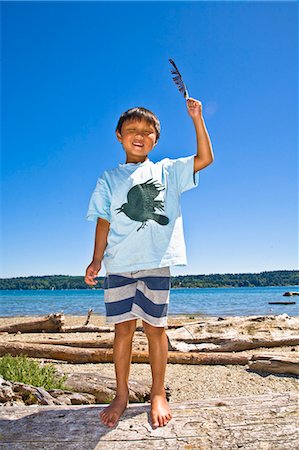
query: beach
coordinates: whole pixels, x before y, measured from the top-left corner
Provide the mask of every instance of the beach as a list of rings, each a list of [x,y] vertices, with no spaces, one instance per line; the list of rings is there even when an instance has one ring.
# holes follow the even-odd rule
[[[278,374],[261,373],[250,371],[243,365],[203,365],[177,364],[167,363],[165,385],[169,386],[171,394],[170,402],[187,401],[197,399],[215,398],[223,396],[240,396],[290,392],[298,391],[298,382],[295,376]],[[89,333],[48,333],[44,333],[1,334],[2,342],[32,342],[40,339],[52,341],[57,340],[97,340],[103,337],[104,333],[95,332]],[[56,367],[65,373],[83,373],[90,372],[115,379],[114,363],[99,363],[75,364],[62,361],[50,361],[55,363]],[[251,355],[264,354],[270,354],[291,357],[298,357],[298,346],[291,345],[271,348],[259,348],[238,352],[238,354],[246,353]],[[131,363],[130,380],[138,381],[147,384],[151,382],[150,364],[136,363]],[[206,321],[210,319],[192,315],[168,316],[168,326],[183,323],[195,323],[199,320]],[[133,342],[133,350],[148,350],[146,337],[143,331],[136,331]],[[10,317],[0,318],[0,326],[29,321],[36,318],[28,316],[24,317]],[[82,316],[65,315],[65,326],[80,326],[84,324],[86,317]],[[102,327],[106,325],[104,316],[92,315],[90,325]],[[141,320],[137,319],[137,327],[142,325]],[[113,325],[109,334],[113,337]]]

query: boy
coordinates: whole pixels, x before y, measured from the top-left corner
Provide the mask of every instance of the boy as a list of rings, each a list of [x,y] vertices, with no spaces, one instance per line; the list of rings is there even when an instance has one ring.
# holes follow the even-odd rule
[[[186,103],[188,112],[194,123],[197,141],[197,155],[174,159],[166,158],[154,164],[147,156],[157,143],[160,135],[160,122],[152,112],[144,108],[133,108],[123,113],[117,124],[116,135],[126,154],[126,163],[102,174],[91,197],[86,219],[97,221],[93,260],[86,270],[85,282],[92,287],[98,282],[94,280],[100,269],[103,258],[107,274],[104,281],[104,299],[106,311],[106,322],[115,324],[113,354],[117,388],[114,400],[100,414],[101,421],[110,428],[116,424],[128,404],[128,386],[132,349],[132,341],[138,317],[142,319],[143,328],[147,336],[149,347],[149,357],[152,375],[151,402],[151,419],[153,428],[166,425],[173,416],[166,399],[164,384],[168,347],[166,332],[170,285],[170,265],[186,265],[186,257],[179,194],[198,185],[198,171],[211,164],[214,159],[212,148],[202,115],[202,103],[190,97]]]

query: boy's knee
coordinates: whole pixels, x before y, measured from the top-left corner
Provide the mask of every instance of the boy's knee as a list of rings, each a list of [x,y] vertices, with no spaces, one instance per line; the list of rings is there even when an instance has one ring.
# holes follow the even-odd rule
[[[157,327],[153,326],[148,323],[144,321],[142,321],[144,331],[147,336],[152,336],[156,337],[157,336],[161,336],[164,332],[165,334],[165,328],[163,327]]]
[[[115,325],[115,334],[120,335],[124,337],[131,336],[133,335],[136,329],[136,326],[137,320],[131,320],[116,324]]]

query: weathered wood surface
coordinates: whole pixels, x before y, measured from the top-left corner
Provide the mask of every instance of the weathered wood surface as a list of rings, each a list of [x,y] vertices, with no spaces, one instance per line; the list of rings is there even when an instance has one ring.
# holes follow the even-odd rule
[[[14,356],[25,354],[30,357],[43,358],[48,358],[67,361],[73,363],[85,363],[108,362],[113,362],[113,349],[85,349],[59,345],[37,344],[33,344],[18,342],[0,343],[0,356],[7,354]],[[168,363],[193,364],[239,364],[244,365],[248,364],[250,356],[246,354],[214,353],[210,354],[204,353],[195,353],[189,352],[183,353],[170,351],[168,354]],[[132,363],[149,363],[148,351],[132,351]]]
[[[104,405],[65,406],[21,407],[8,407],[0,409],[0,423],[1,427],[0,446],[4,450],[34,450],[38,449],[57,450],[77,450],[162,449],[236,450],[241,448],[245,450],[290,450],[298,448],[298,439],[297,428],[298,420],[297,393],[287,393],[242,397],[226,397],[181,403],[170,403],[173,419],[164,427],[153,429],[150,422],[150,404],[140,405],[130,404],[116,426],[111,429],[101,423],[98,416]]]
[[[83,393],[89,393],[95,396],[97,403],[105,403],[112,400],[115,396],[116,392],[116,379],[107,377],[91,372],[86,372],[84,373],[71,373],[67,374],[67,379],[65,382],[65,388],[73,391]],[[150,400],[150,391],[151,387],[149,383],[142,382],[130,379],[129,382],[129,402],[144,402]],[[168,400],[170,396],[170,389],[168,385],[166,387],[166,393]]]
[[[272,355],[260,354],[258,355],[253,355],[249,363],[249,369],[254,371],[258,371],[272,373],[299,375],[299,357],[290,359],[288,357]]]
[[[262,347],[273,347],[299,345],[299,317],[290,317],[285,314],[277,316],[262,316],[240,317],[232,317],[221,320],[215,319],[211,319],[207,322],[191,324],[175,329],[167,330],[167,334],[171,345],[171,349],[184,352],[190,351],[194,352],[199,351],[204,352],[225,352],[242,351]]]
[[[50,314],[44,318],[36,319],[32,321],[23,322],[15,324],[0,327],[0,332],[15,333],[19,332],[24,333],[33,333],[46,332],[44,331],[51,332],[61,332],[64,322],[64,315],[59,313]]]
[[[299,335],[283,339],[261,339],[253,337],[244,339],[238,338],[210,338],[192,339],[188,338],[184,339],[171,340],[171,349],[174,350],[184,352],[188,351],[199,352],[238,352],[262,347],[266,348],[270,348],[288,346],[294,346],[299,345]]]
[[[2,326],[0,328],[0,333],[38,333],[42,332],[55,333],[71,333],[84,332],[88,333],[95,332],[110,332],[114,329],[106,326],[102,327],[92,325],[88,325],[90,318],[92,310],[89,310],[85,323],[81,326],[64,326],[65,318],[63,313],[54,313],[42,318],[37,318],[37,319],[24,322],[20,322],[15,324]]]

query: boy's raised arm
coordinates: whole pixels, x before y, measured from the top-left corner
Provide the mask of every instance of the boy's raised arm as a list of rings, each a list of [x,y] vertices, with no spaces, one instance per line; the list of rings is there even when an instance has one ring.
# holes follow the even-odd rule
[[[197,154],[194,158],[194,173],[204,168],[213,162],[214,158],[212,147],[209,136],[208,132],[205,125],[204,120],[202,113],[202,105],[200,101],[193,98],[190,98],[186,101],[187,105],[188,112],[192,119],[195,127],[197,143]]]

